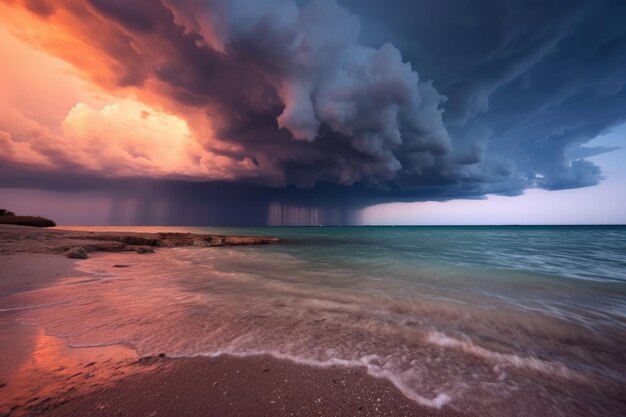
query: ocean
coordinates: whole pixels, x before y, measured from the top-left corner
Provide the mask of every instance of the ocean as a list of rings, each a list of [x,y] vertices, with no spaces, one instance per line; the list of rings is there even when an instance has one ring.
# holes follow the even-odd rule
[[[492,226],[484,227],[301,227],[241,228],[159,227],[84,227],[79,230],[156,231],[269,235],[285,239],[279,245],[168,249],[149,255],[123,254],[98,254],[78,264],[82,275],[63,279],[53,286],[16,295],[10,304],[24,308],[19,321],[43,327],[47,334],[63,337],[70,347],[125,345],[146,356],[163,352],[171,357],[268,354],[306,364],[364,366],[372,376],[389,379],[405,396],[429,407],[448,406],[480,416],[626,416],[626,226]],[[125,264],[127,268],[113,268],[113,264]]]

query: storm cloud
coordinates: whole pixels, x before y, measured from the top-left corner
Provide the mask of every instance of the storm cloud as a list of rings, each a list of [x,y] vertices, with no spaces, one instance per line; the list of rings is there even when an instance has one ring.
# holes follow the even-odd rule
[[[602,170],[586,158],[615,149],[588,145],[595,137],[626,121],[626,6],[621,2],[498,0],[469,1],[399,0],[383,3],[372,0],[275,0],[49,1],[18,1],[12,6],[27,11],[43,28],[62,33],[81,54],[68,52],[68,45],[36,37],[28,41],[71,64],[84,78],[123,102],[100,110],[82,104],[73,107],[58,133],[9,108],[0,119],[0,157],[7,161],[2,186],[46,188],[41,177],[55,171],[59,184],[71,184],[69,177],[79,174],[92,179],[91,187],[107,189],[115,182],[118,191],[132,178],[161,188],[195,195],[244,194],[266,211],[276,202],[289,206],[334,208],[342,212],[381,202],[481,198],[488,194],[518,195],[533,187],[555,190],[591,186],[603,180]],[[166,123],[167,137],[159,138],[155,126]]]
[[[601,168],[583,159],[611,149],[584,147],[589,141],[626,120],[626,29],[623,24],[626,13],[626,3],[618,1],[554,1],[536,2],[519,0],[447,1],[417,1],[399,0],[382,7],[373,0],[358,1],[346,0],[346,4],[360,14],[364,25],[371,25],[373,30],[364,33],[364,40],[374,45],[391,40],[400,47],[408,60],[419,67],[422,75],[433,79],[438,90],[449,99],[444,105],[444,121],[451,137],[467,144],[468,131],[484,132],[474,136],[474,140],[482,154],[479,165],[485,166],[492,160],[508,161],[511,175],[522,179],[522,187],[537,187],[553,190],[595,185],[602,179]]]

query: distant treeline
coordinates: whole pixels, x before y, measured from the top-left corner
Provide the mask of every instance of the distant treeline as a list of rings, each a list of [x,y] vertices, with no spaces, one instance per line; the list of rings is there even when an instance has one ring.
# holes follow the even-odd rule
[[[19,216],[12,212],[8,210],[4,209],[0,209],[0,224],[6,224],[19,225],[41,227],[51,227],[56,226],[55,222],[49,219],[43,217],[37,216]]]

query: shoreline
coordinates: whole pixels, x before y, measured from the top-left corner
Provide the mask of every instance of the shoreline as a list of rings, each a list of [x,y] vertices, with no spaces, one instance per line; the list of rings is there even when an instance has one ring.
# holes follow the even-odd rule
[[[150,370],[132,374],[114,383],[82,396],[78,396],[50,410],[49,416],[85,415],[100,416],[122,415],[211,416],[308,416],[312,415],[337,416],[419,416],[462,417],[463,415],[445,407],[441,410],[421,406],[402,395],[387,379],[371,377],[363,367],[334,366],[326,368],[300,364],[268,356],[233,357],[227,354],[216,357],[170,358],[149,358],[155,361]]]
[[[260,245],[281,243],[281,239],[268,236],[234,236],[210,234],[178,233],[167,232],[155,233],[127,232],[100,232],[42,228],[26,226],[0,224],[0,255],[7,255],[19,253],[33,253],[62,254],[79,259],[86,258],[70,256],[68,252],[78,248],[87,254],[93,252],[128,252],[149,253],[158,248],[185,247],[221,247],[245,245]]]
[[[215,357],[169,358],[156,352],[152,357],[139,358],[133,350],[120,346],[69,348],[62,338],[46,335],[43,328],[18,323],[19,310],[4,309],[0,316],[0,415],[18,416],[23,415],[65,416],[72,415],[116,416],[123,415],[183,416],[296,415],[376,416],[395,415],[458,417],[462,415],[446,406],[441,409],[430,408],[419,404],[404,396],[389,380],[368,375],[366,367],[340,366],[320,367],[267,356],[238,357],[226,355]],[[36,228],[35,232],[43,232],[44,239],[37,239],[31,227],[15,226],[7,240],[6,226],[0,229],[0,301],[4,301],[12,294],[53,285],[60,279],[88,275],[76,269],[77,261],[60,256],[57,244],[66,245],[68,240],[92,240],[56,232],[52,244],[47,240],[49,231]],[[95,235],[85,232],[90,239]],[[137,255],[139,261],[144,257]]]

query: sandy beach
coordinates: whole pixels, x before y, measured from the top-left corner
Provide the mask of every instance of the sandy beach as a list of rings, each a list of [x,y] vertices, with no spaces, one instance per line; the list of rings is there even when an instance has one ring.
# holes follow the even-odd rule
[[[445,408],[439,410],[419,405],[406,397],[387,380],[372,377],[361,367],[313,367],[265,356],[239,357],[225,355],[216,357],[170,358],[163,351],[139,358],[133,350],[121,345],[84,348],[69,348],[61,338],[46,335],[43,329],[18,323],[19,310],[4,309],[0,314],[0,416],[40,415],[49,416],[250,416],[254,415],[293,416],[323,415],[328,416],[459,416],[458,412]],[[17,293],[54,285],[57,280],[68,276],[80,277],[86,274],[75,269],[76,261],[60,255],[69,246],[102,244],[101,236],[90,234],[88,240],[81,233],[16,226],[0,226],[0,296],[5,298]],[[144,255],[136,254],[136,262],[142,262]],[[115,249],[129,252],[127,247]]]

